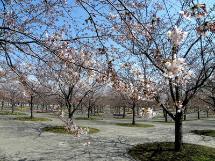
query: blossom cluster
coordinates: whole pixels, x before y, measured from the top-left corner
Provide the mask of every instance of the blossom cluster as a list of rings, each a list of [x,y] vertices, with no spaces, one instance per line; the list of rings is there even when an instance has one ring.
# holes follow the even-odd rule
[[[182,58],[177,58],[179,59],[175,59],[172,61],[167,61],[165,64],[167,70],[166,73],[167,74],[166,77],[172,78],[178,76],[184,71],[184,67],[186,64],[184,59]]]
[[[180,81],[177,83],[185,83],[190,79],[192,75],[192,71],[188,70],[187,72],[187,65],[184,58],[175,58],[175,59],[171,61],[167,61],[165,64],[166,70],[164,74],[165,77],[169,78],[173,78],[177,76],[178,77],[178,81]]]
[[[181,11],[179,12],[182,16],[184,18],[189,20],[193,17],[200,19],[200,18],[204,18],[208,13],[206,8],[206,4],[202,3],[198,3],[196,4],[190,8],[190,10]],[[198,26],[197,28],[196,26],[196,30],[199,35],[204,35],[202,36],[206,35],[207,30],[208,31],[213,32],[215,32],[215,23],[213,22],[204,22],[203,24]]]
[[[134,79],[133,81],[128,79],[123,80],[117,77],[112,81],[112,87],[117,91],[123,93],[129,97],[131,99],[135,101],[142,100],[152,99],[156,92],[154,91],[156,91],[153,85],[153,84],[154,83],[149,80],[147,80],[142,71],[137,67],[133,66],[129,63],[125,63],[121,65],[122,69],[129,70],[130,74],[133,78]]]
[[[147,120],[150,119],[151,119],[157,115],[156,112],[154,112],[152,108],[149,108],[145,109],[147,108],[142,108],[140,112],[140,117],[142,117]]]
[[[202,18],[206,16],[207,15],[207,11],[206,6],[204,3],[199,3],[194,5],[189,9],[191,10],[180,11],[179,13],[186,19],[190,20],[192,16],[193,17],[198,18]]]
[[[187,32],[183,32],[182,29],[181,29],[176,26],[173,28],[173,30],[167,32],[167,35],[169,39],[170,39],[173,44],[177,46],[181,44],[182,40],[183,42],[187,36],[188,33]]]
[[[204,35],[202,36],[206,35],[207,30],[208,31],[215,33],[215,22],[205,22],[204,24],[197,27],[196,30],[199,35]]]

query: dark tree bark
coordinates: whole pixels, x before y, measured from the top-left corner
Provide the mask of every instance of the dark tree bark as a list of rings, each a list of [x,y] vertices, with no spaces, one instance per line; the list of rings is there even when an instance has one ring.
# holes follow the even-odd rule
[[[1,104],[1,110],[3,110],[4,106],[4,101],[2,101]]]
[[[90,108],[90,114],[93,115],[93,110],[94,109]]]
[[[198,119],[200,119],[200,110],[198,108]]]
[[[78,109],[73,105],[72,107],[72,104],[68,101],[66,105],[67,105],[69,116],[69,117],[72,121],[75,111]]]
[[[32,120],[33,116],[33,96],[31,96],[30,99],[30,110],[31,114],[30,117]]]
[[[42,104],[42,113],[44,110],[45,106],[46,105]]]
[[[163,108],[163,113],[165,120],[165,122],[168,122],[168,117],[167,113]]]
[[[88,106],[88,112],[87,117],[90,118],[90,108]]]
[[[66,105],[67,105],[69,117],[71,120],[72,116],[71,112],[72,110],[72,104],[71,106],[70,102],[67,101]]]
[[[89,99],[88,106],[87,113],[87,117],[89,120],[90,116],[91,103]]]
[[[96,107],[95,106],[91,107],[93,108],[93,114],[95,117],[96,113]]]
[[[125,114],[126,110],[125,112],[125,107],[123,105],[123,118],[125,118]]]
[[[22,102],[20,105],[20,106],[22,110],[24,106]]]
[[[183,139],[182,130],[182,119],[183,113],[181,112],[177,112],[175,116],[175,151],[177,151],[177,152],[182,150],[182,137]]]
[[[132,108],[132,115],[133,113],[132,117],[133,115],[132,120],[132,125],[135,125],[135,109],[136,105],[134,101],[133,103]]]
[[[184,113],[184,121],[186,121],[186,120],[187,116],[186,118],[187,110],[185,108]]]
[[[15,104],[13,99],[10,100],[11,106],[11,112],[13,115],[14,112]]]
[[[69,118],[72,119],[73,119],[74,114],[76,110],[75,108],[74,108],[69,115]]]
[[[13,103],[12,102],[11,111],[12,109],[11,113],[13,114],[14,112],[15,104]]]
[[[184,114],[184,121],[188,120],[186,118],[186,114]]]

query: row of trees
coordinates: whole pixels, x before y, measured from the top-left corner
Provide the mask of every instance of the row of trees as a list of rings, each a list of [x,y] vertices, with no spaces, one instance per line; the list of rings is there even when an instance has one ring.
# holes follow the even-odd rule
[[[36,2],[23,0],[18,1],[1,0],[0,13],[1,20],[0,31],[0,59],[3,64],[7,63],[11,71],[17,74],[17,78],[25,90],[26,95],[33,100],[34,96],[38,89],[37,85],[42,83],[42,89],[50,94],[60,98],[66,104],[70,119],[85,98],[102,85],[108,84],[130,102],[135,116],[136,105],[138,101],[152,100],[157,102],[163,109],[175,122],[175,150],[179,152],[182,148],[182,122],[184,111],[186,111],[190,100],[200,92],[207,90],[208,96],[212,101],[204,100],[209,103],[213,102],[214,89],[211,94],[210,81],[214,82],[215,56],[213,48],[215,27],[214,18],[214,5],[202,3],[194,0],[169,2],[165,0],[159,1],[138,0],[126,1],[118,0],[114,1],[108,0],[88,1],[84,0],[70,1],[55,0],[47,1],[40,0]],[[8,70],[2,69],[1,73],[8,75]],[[209,86],[205,87],[208,81]]]

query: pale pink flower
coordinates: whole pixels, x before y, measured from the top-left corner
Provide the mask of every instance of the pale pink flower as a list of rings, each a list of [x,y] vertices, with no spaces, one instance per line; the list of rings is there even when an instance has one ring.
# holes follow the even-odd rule
[[[182,29],[178,28],[176,25],[173,29],[173,30],[167,32],[167,35],[173,44],[178,46],[179,45],[180,45],[183,40],[184,42],[184,40],[187,36],[188,33],[187,32],[183,32]]]
[[[181,16],[182,14],[182,17],[188,20],[191,20],[191,13],[187,11],[180,11],[181,12],[179,12]]]

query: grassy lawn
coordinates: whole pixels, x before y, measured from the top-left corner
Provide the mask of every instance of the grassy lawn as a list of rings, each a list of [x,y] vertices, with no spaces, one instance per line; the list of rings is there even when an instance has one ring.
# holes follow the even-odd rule
[[[183,150],[180,152],[175,152],[174,149],[174,143],[170,143],[165,142],[161,143],[156,143],[140,144],[135,146],[131,149],[127,153],[134,158],[134,159],[142,161],[214,161],[215,159],[215,148],[212,148],[204,146],[191,144],[184,144],[183,146]]]
[[[22,107],[17,107],[16,110],[19,111],[29,111],[30,109],[30,107],[24,106]]]
[[[215,137],[215,130],[192,130],[194,131],[190,131],[195,134],[208,136]]]
[[[154,125],[150,124],[143,124],[137,123],[134,125],[130,123],[116,123],[115,125],[119,126],[130,127],[142,127],[143,128],[154,127]]]
[[[9,111],[0,111],[0,115],[27,115],[25,113],[17,112],[13,112],[13,113]]]
[[[64,127],[65,126],[50,126],[52,127],[47,127],[43,128],[43,131],[57,133],[68,134],[72,134],[68,132]],[[92,134],[97,133],[101,130],[94,128],[92,128],[88,127],[89,129],[89,134]],[[87,128],[85,127],[80,127],[83,128]]]
[[[15,119],[15,120],[26,121],[50,121],[52,120],[47,118],[43,118],[33,117],[32,119],[29,117],[18,117],[16,118]]]

